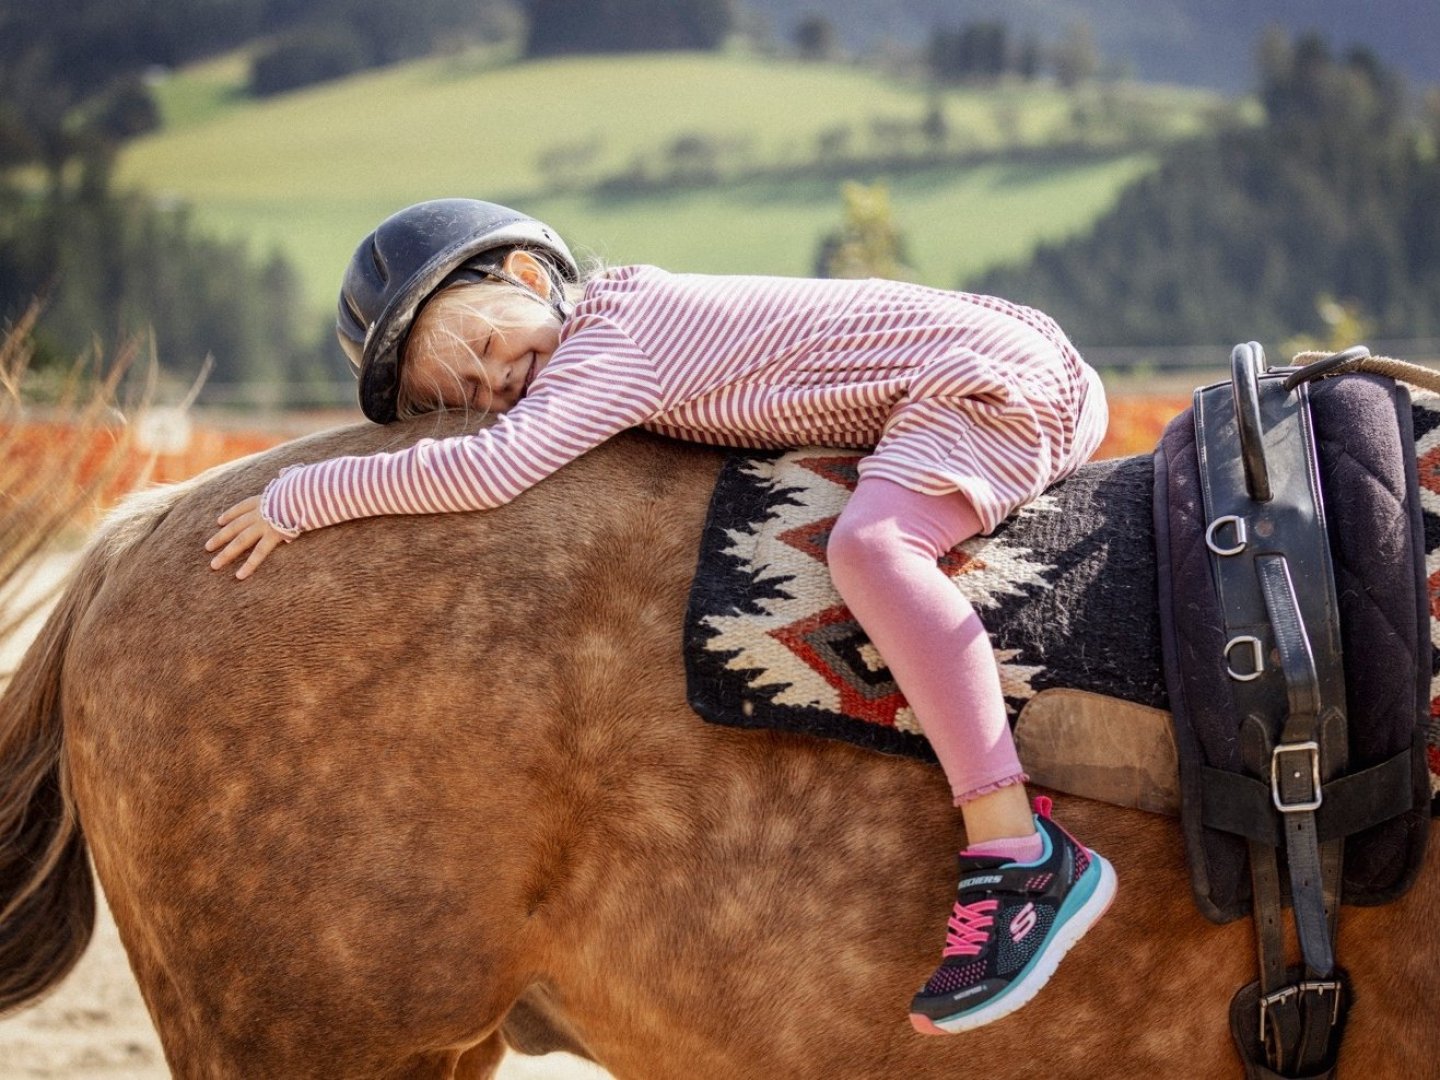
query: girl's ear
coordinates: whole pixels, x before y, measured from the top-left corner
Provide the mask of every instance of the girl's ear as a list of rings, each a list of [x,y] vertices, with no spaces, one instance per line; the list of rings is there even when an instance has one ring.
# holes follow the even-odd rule
[[[549,299],[552,288],[551,279],[543,263],[529,252],[522,249],[514,249],[506,256],[502,263],[502,269],[544,299]]]

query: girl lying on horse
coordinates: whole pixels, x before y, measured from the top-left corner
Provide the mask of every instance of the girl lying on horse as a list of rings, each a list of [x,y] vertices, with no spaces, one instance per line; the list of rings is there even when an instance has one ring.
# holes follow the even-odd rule
[[[1090,457],[1105,431],[1106,403],[1100,381],[1049,316],[1005,300],[896,282],[673,274],[646,265],[605,269],[584,282],[567,245],[547,226],[514,210],[474,200],[446,199],[414,205],[390,217],[362,242],[346,273],[339,302],[338,337],[359,374],[362,409],[380,424],[433,409],[465,409],[496,420],[461,437],[425,440],[398,452],[328,460],[286,470],[260,493],[226,510],[206,546],[216,570],[243,559],[235,577],[245,579],[280,545],[309,531],[364,516],[480,510],[500,506],[621,430],[639,426],[672,437],[735,447],[790,448],[816,444],[868,449],[856,489],[828,539],[827,558],[837,590],[884,657],[942,763],[968,837],[941,962],[910,1005],[915,1029],[932,1034],[966,1031],[998,1019],[1029,1001],[1052,975],[1062,956],[1104,913],[1115,893],[1114,870],[1051,820],[1049,799],[1029,804],[989,639],[977,613],[936,564],[940,556],[970,537],[990,530]]]

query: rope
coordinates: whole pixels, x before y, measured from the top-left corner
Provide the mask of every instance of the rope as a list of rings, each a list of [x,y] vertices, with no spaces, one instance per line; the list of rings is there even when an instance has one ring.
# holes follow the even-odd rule
[[[1365,356],[1345,361],[1325,371],[1326,375],[1340,374],[1358,371],[1375,373],[1414,385],[1440,394],[1440,372],[1415,363],[1386,357]],[[1299,368],[1331,357],[1331,353],[1315,351],[1298,353],[1292,363]]]

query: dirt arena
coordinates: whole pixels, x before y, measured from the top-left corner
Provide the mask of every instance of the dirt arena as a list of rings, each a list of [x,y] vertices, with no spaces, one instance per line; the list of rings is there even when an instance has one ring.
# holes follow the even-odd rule
[[[55,1080],[163,1080],[169,1075],[158,1040],[140,996],[109,911],[102,908],[94,939],[81,963],[57,991],[38,1005],[0,1020],[0,1080],[47,1078]],[[511,1054],[498,1072],[499,1080],[608,1080],[609,1073],[571,1055],[557,1053],[533,1059]],[[55,556],[43,562],[39,572],[20,595],[0,596],[0,602],[15,611],[30,596],[38,596],[62,577],[70,562],[69,556]],[[39,624],[34,620],[0,650],[0,674],[12,670],[29,638]]]

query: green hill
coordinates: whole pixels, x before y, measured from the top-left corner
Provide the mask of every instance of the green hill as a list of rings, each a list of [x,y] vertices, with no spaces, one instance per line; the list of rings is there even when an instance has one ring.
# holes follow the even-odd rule
[[[116,181],[192,207],[199,222],[225,235],[246,237],[259,255],[278,248],[296,263],[312,306],[326,307],[355,242],[387,213],[421,198],[466,194],[511,203],[547,219],[580,248],[611,262],[650,261],[681,270],[807,274],[820,236],[839,221],[839,182],[848,175],[887,182],[920,279],[946,286],[1082,229],[1112,204],[1121,188],[1153,167],[1155,147],[1199,129],[1215,99],[1202,93],[1157,87],[1098,90],[1078,102],[1042,85],[952,91],[940,99],[949,141],[926,144],[918,126],[930,106],[924,90],[851,66],[806,64],[731,54],[649,54],[514,63],[489,53],[471,52],[412,63],[260,102],[243,97],[244,64],[231,57],[183,71],[158,88],[167,127],[124,148]],[[712,182],[657,183],[657,177],[692,166],[698,143]],[[541,160],[546,153],[576,162],[564,176]]]

